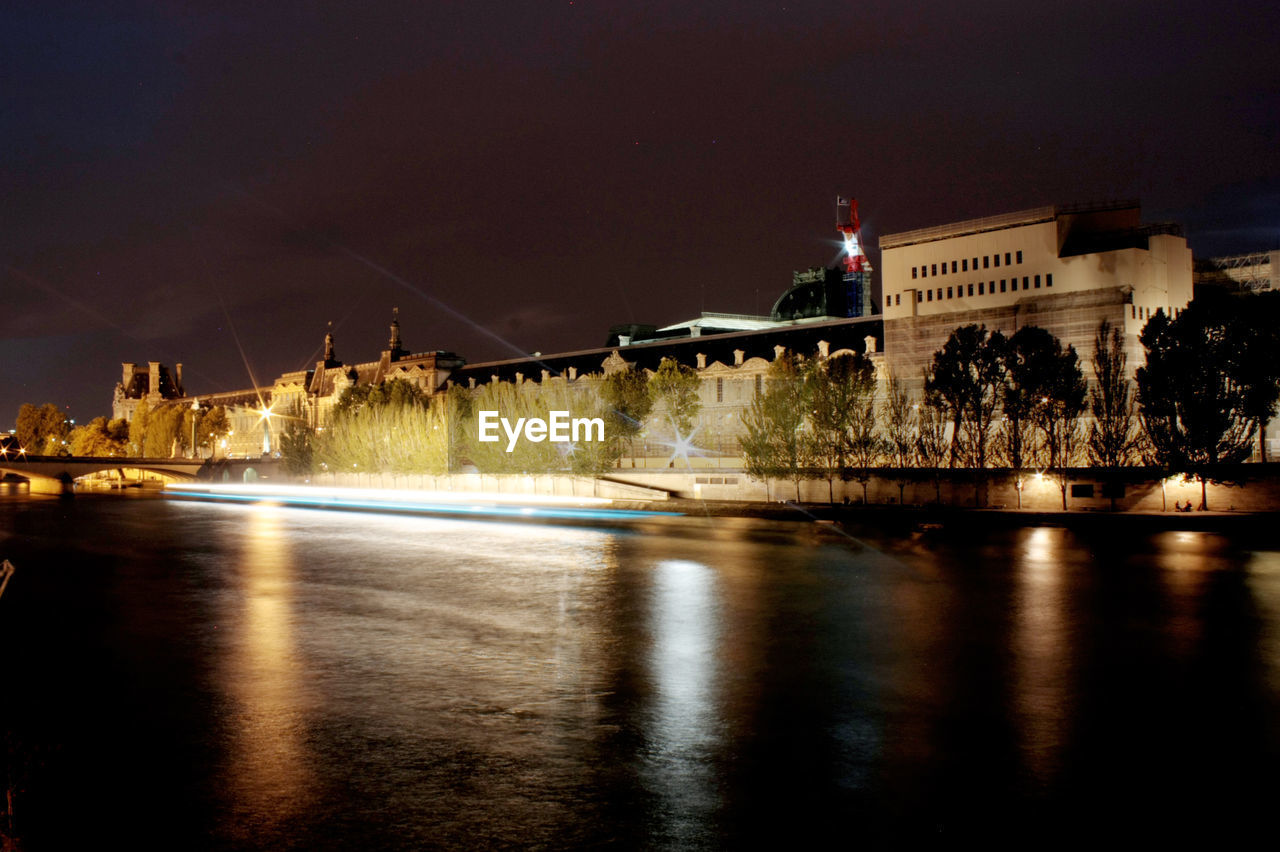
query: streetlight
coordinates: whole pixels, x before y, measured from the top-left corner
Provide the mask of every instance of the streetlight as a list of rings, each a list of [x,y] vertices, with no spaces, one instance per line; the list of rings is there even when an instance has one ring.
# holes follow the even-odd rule
[[[194,460],[198,455],[196,441],[196,432],[197,418],[200,407],[198,398],[193,399],[191,408],[192,412],[192,428],[191,451],[191,456]]]

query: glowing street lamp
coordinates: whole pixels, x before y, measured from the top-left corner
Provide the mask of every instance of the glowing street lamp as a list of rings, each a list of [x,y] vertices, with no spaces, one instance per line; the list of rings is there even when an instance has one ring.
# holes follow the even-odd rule
[[[196,433],[196,429],[197,415],[200,409],[198,398],[193,400],[191,408],[192,412],[192,427],[191,450],[191,458],[197,458]]]

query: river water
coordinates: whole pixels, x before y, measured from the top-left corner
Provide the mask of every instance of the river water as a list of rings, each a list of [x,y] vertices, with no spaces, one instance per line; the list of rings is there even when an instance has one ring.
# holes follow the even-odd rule
[[[1090,534],[1061,529],[850,529],[850,536],[758,535],[733,522],[664,533],[479,522],[81,494],[71,499],[0,497],[0,555],[19,567],[0,603],[0,718],[7,736],[7,776],[15,793],[12,830],[29,849],[93,848],[113,839],[128,848],[261,849],[899,847],[965,840],[1026,848],[1211,836],[1227,844],[1271,825],[1280,774],[1280,548],[1201,532]]]

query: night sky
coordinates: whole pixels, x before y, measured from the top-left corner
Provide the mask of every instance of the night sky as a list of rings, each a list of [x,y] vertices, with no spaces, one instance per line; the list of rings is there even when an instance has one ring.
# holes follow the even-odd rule
[[[1138,197],[1147,220],[1179,220],[1197,257],[1275,248],[1280,237],[1280,3],[1268,2],[915,3],[911,2],[387,2],[41,3],[0,10],[0,188],[0,424],[9,429],[21,403],[56,402],[81,422],[108,412],[121,361],[183,363],[189,393],[242,388],[315,363],[329,321],[345,362],[376,360],[396,306],[409,350],[454,350],[471,362],[602,345],[611,323],[681,321],[702,310],[765,313],[798,269],[829,263],[836,253],[835,195],[857,196],[869,245],[880,234],[1053,203]]]

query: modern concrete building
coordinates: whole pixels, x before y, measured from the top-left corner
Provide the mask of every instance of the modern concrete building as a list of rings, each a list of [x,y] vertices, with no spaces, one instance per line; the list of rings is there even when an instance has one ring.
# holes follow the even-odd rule
[[[895,373],[914,384],[954,328],[977,323],[1010,335],[1025,324],[1043,327],[1088,359],[1099,323],[1104,319],[1125,330],[1132,370],[1143,362],[1137,335],[1157,309],[1175,317],[1192,298],[1192,256],[1176,224],[1141,224],[1138,202],[1124,202],[1046,207],[887,235],[880,238],[886,357]]]

